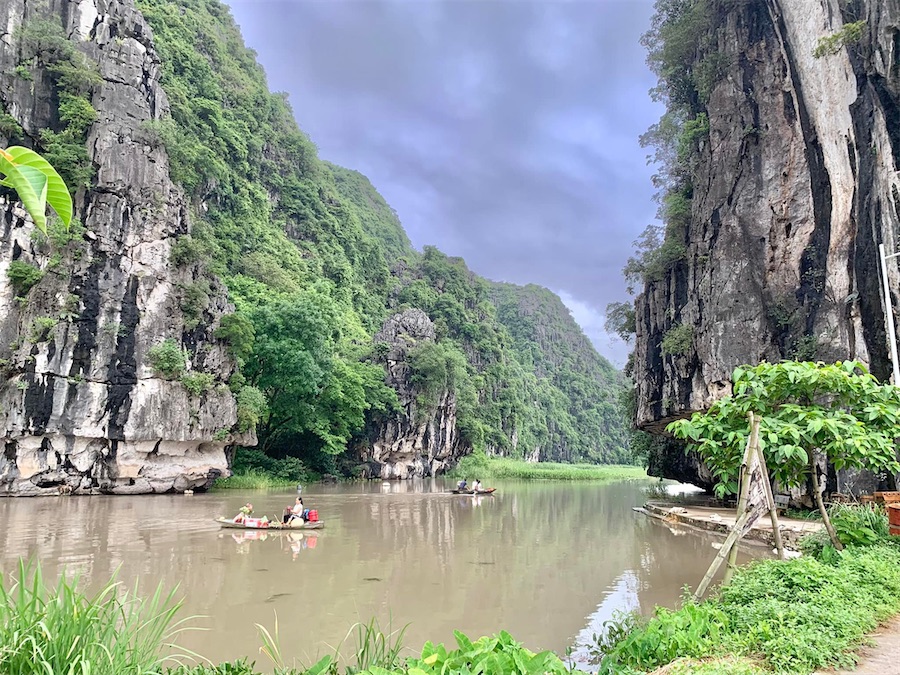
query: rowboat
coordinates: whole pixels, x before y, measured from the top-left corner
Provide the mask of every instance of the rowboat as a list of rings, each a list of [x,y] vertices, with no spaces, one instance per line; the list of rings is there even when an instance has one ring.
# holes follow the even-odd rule
[[[230,519],[221,517],[214,520],[223,528],[228,529],[251,530],[278,531],[303,530],[312,530],[324,528],[324,521],[307,522],[294,520],[293,523],[299,523],[286,525],[276,521],[271,521],[264,527],[253,525],[246,525],[242,523],[237,523]]]
[[[477,495],[492,495],[496,490],[496,488],[487,488],[489,489],[477,490],[464,490],[454,489],[449,492],[454,494]]]

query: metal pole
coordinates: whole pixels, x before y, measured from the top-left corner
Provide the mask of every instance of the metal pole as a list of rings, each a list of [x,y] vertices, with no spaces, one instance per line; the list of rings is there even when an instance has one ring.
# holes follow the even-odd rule
[[[879,244],[879,251],[885,301],[884,308],[888,331],[889,343],[893,368],[893,376],[892,383],[897,386],[900,386],[900,363],[898,359],[895,326],[888,276],[886,260],[885,249],[883,244]]]

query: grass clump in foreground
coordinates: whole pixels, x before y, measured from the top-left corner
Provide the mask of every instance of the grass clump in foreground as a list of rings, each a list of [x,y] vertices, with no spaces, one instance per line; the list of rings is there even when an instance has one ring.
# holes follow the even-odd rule
[[[449,477],[475,479],[515,479],[530,480],[539,479],[562,480],[624,480],[647,479],[646,469],[638,466],[625,465],[569,464],[561,463],[535,462],[499,457],[488,457],[482,452],[476,452],[461,459],[457,467],[447,474]]]
[[[0,673],[7,675],[140,675],[160,672],[163,651],[171,647],[170,642],[181,629],[174,618],[180,606],[173,593],[164,595],[159,587],[150,598],[139,598],[136,593],[124,592],[114,578],[92,597],[78,590],[77,580],[61,579],[55,587],[46,586],[39,567],[21,562],[11,582],[0,576]]]
[[[850,546],[821,560],[809,556],[787,561],[768,560],[756,562],[736,572],[731,584],[721,589],[716,596],[699,603],[688,602],[678,611],[659,608],[648,620],[629,614],[610,622],[608,635],[598,641],[597,650],[603,654],[600,675],[644,673],[681,659],[705,659],[729,655],[734,661],[709,665],[709,675],[739,675],[764,672],[807,674],[820,669],[852,666],[856,660],[852,652],[880,622],[900,610],[900,546],[884,541],[872,546]],[[669,674],[680,672],[674,663]]]

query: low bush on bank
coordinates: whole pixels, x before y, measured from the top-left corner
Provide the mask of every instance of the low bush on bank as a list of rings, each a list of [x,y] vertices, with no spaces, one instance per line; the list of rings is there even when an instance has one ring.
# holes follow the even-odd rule
[[[808,556],[788,561],[769,560],[756,562],[736,572],[731,584],[721,589],[715,597],[699,603],[687,601],[679,611],[660,608],[648,619],[627,615],[609,623],[608,635],[598,641],[597,651],[603,653],[600,674],[645,673],[680,659],[705,659],[729,654],[737,659],[732,665],[717,665],[710,673],[737,674],[758,670],[807,674],[820,669],[851,666],[856,661],[852,651],[884,619],[900,610],[900,547],[884,540],[874,546],[852,546],[823,560]],[[756,665],[740,657],[760,658]]]
[[[236,452],[232,465],[233,475],[227,478],[216,480],[215,488],[238,489],[254,489],[277,488],[295,485],[299,482],[308,482],[315,477],[301,460],[295,457],[274,458],[255,448],[239,448]]]
[[[540,479],[563,480],[614,480],[647,479],[646,470],[639,466],[625,465],[568,464],[561,463],[529,462],[509,458],[495,457],[487,457],[483,452],[476,452],[461,459],[457,467],[447,474],[451,477],[474,479],[514,479],[531,480]]]

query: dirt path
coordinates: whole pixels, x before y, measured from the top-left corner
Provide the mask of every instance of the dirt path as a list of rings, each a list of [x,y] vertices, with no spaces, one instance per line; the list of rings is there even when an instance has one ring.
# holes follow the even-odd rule
[[[871,636],[875,642],[874,646],[864,648],[860,652],[860,661],[857,669],[844,671],[833,671],[826,675],[900,675],[900,617],[896,617],[874,632]]]

